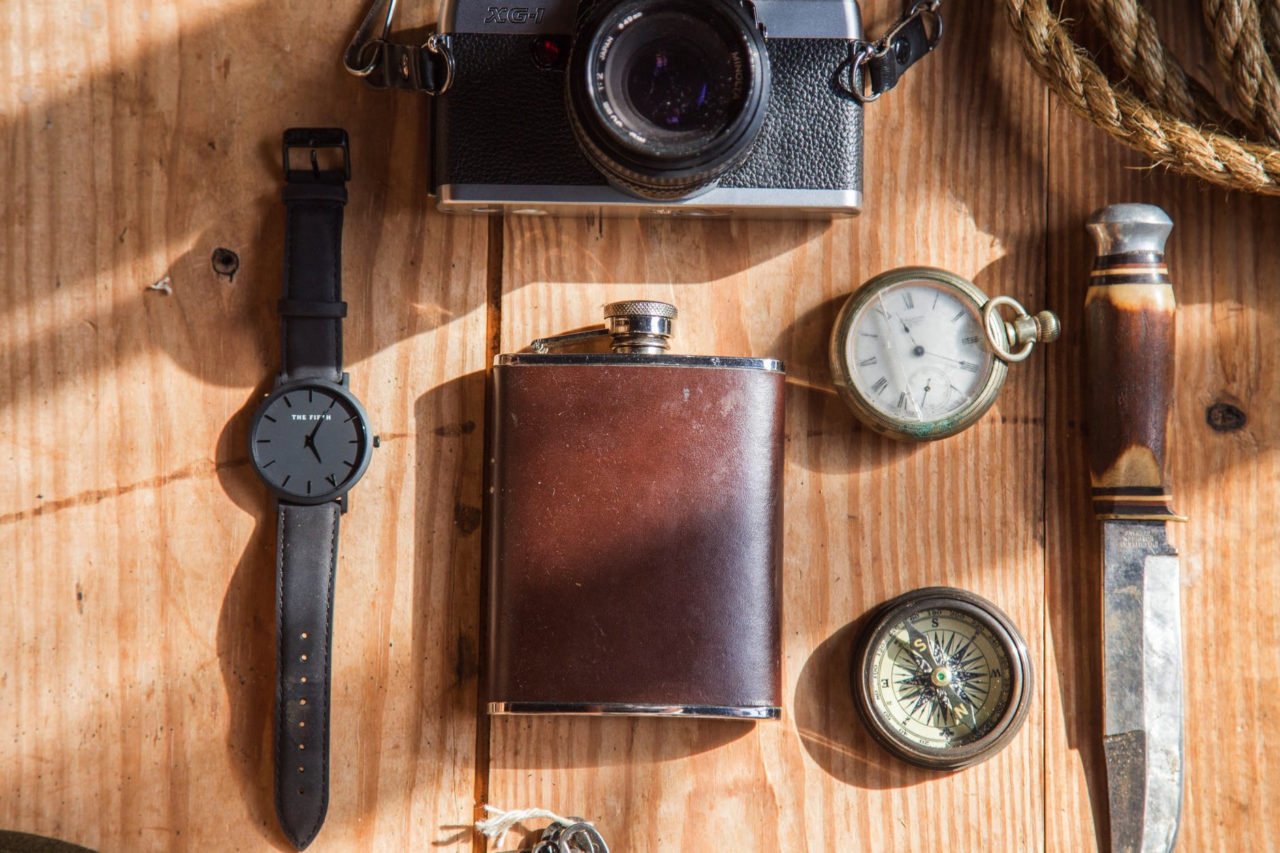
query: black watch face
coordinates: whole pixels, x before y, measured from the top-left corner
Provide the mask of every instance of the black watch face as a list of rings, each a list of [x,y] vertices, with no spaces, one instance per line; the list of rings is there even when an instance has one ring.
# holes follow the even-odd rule
[[[356,399],[341,386],[329,383],[298,383],[281,387],[269,396],[256,413],[251,436],[251,454],[255,467],[270,487],[282,498],[303,503],[319,503],[338,498],[357,481],[367,466],[371,450],[366,416]]]

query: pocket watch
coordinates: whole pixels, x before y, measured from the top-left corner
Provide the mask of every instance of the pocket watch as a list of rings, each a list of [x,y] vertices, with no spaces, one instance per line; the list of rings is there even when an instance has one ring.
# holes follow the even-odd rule
[[[924,441],[951,436],[974,424],[993,404],[1007,376],[1008,364],[1026,360],[1037,342],[1052,342],[1060,336],[1060,322],[1055,314],[1044,310],[1033,316],[1015,300],[1005,295],[992,299],[971,282],[944,270],[927,267],[907,267],[888,271],[868,281],[850,297],[838,315],[830,345],[831,368],[836,388],[861,421],[879,432],[897,439]]]
[[[866,726],[879,743],[902,760],[932,769],[955,770],[986,760],[1008,744],[1026,720],[1033,692],[1033,673],[1026,645],[1013,623],[995,605],[972,593],[952,588],[934,587],[911,591],[880,606],[861,635],[853,663],[853,687],[857,707]]]

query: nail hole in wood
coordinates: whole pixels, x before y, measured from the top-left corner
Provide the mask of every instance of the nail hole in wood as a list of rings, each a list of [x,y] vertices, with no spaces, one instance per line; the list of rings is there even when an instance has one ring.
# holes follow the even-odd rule
[[[232,281],[240,265],[240,258],[234,251],[219,246],[213,252],[211,258],[211,264],[214,271],[218,276],[227,278]]]

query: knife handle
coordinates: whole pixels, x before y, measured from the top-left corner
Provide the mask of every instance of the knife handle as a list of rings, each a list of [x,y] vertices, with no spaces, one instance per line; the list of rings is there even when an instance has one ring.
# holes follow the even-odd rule
[[[1088,453],[1094,513],[1101,519],[1164,521],[1180,519],[1172,510],[1167,473],[1167,439],[1174,395],[1175,296],[1164,258],[1164,246],[1173,224],[1163,210],[1155,206],[1129,204],[1106,207],[1089,219],[1088,228],[1096,242],[1096,255],[1085,303],[1086,337],[1086,413],[1088,425]]]

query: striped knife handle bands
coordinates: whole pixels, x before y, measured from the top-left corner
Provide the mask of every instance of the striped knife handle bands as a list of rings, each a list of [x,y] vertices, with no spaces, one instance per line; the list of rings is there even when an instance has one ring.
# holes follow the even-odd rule
[[[1175,297],[1163,255],[1157,252],[1132,252],[1099,256],[1095,262],[1086,299],[1086,412],[1088,424],[1088,452],[1094,512],[1100,519],[1175,520],[1166,473],[1167,438],[1173,402],[1175,351]]]

